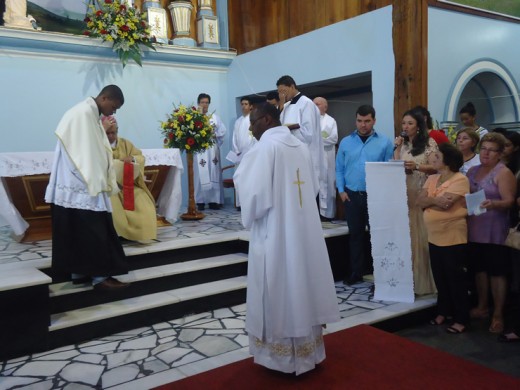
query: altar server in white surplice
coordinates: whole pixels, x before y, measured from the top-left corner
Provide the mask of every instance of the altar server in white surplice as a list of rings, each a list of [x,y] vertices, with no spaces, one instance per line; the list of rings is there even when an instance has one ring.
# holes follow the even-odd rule
[[[323,155],[323,142],[321,134],[320,118],[320,114],[318,109],[312,100],[300,93],[293,78],[287,75],[281,77],[276,83],[278,90],[281,105],[283,106],[283,110],[281,114],[281,123],[289,126],[293,135],[308,146],[311,156],[315,176],[319,183],[326,174]],[[320,207],[326,207],[327,194],[320,191]]]
[[[324,160],[326,176],[320,181],[320,193],[326,193],[326,207],[320,207],[320,215],[326,219],[330,219],[334,218],[336,209],[335,165],[336,152],[335,147],[338,140],[338,133],[337,124],[334,118],[327,114],[328,104],[327,100],[322,97],[318,97],[313,100],[320,112],[320,116],[321,134],[323,139],[324,153]]]
[[[309,150],[304,144],[291,134],[288,128],[280,125],[278,108],[264,102],[252,111],[250,119],[252,131],[258,142],[243,158],[234,176],[235,185],[241,200],[243,225],[251,231],[249,248],[248,267],[246,330],[249,336],[250,351],[256,363],[278,371],[300,374],[312,369],[326,357],[322,335],[322,325],[339,320],[339,313],[333,278],[316,203],[318,184],[314,177]]]
[[[213,127],[215,132],[216,144],[203,152],[194,155],[194,194],[196,203],[199,210],[204,210],[206,202],[210,209],[220,209],[224,201],[224,196],[222,178],[220,148],[222,145],[226,131],[224,124],[217,114],[208,114],[209,105],[211,102],[211,98],[208,94],[202,93],[198,96],[197,102],[200,111],[210,117],[210,123]]]
[[[128,286],[111,276],[127,273],[128,267],[123,249],[113,225],[110,197],[119,192],[113,165],[112,151],[100,118],[100,114],[107,116],[114,114],[124,103],[123,93],[115,84],[104,87],[96,98],[89,98],[68,110],[59,123],[55,133],[58,138],[53,165],[44,200],[51,204],[52,222],[52,269],[57,274],[70,274],[74,284],[91,282],[96,290],[116,290]]]
[[[256,142],[256,140],[253,136],[250,130],[250,114],[252,107],[251,100],[247,97],[243,97],[241,100],[241,106],[242,116],[236,120],[233,133],[232,146],[233,151],[237,156],[237,162],[239,162],[247,151],[249,151]]]
[[[233,133],[232,144],[232,149],[236,157],[235,164],[238,165],[243,157],[253,146],[256,142],[256,140],[253,136],[250,130],[250,112],[252,108],[251,100],[247,97],[243,97],[241,100],[241,106],[242,116],[236,120]],[[240,201],[237,193],[236,200],[236,206],[240,208]]]

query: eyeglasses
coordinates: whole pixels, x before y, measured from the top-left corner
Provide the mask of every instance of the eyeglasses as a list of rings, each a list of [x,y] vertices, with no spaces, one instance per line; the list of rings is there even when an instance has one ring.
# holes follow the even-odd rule
[[[483,147],[481,147],[480,150],[480,152],[487,152],[492,153],[490,152],[498,153],[499,151],[499,150]]]
[[[264,115],[262,116],[261,116],[255,119],[251,120],[250,121],[250,125],[251,127],[254,126],[254,125],[256,122],[266,116]]]

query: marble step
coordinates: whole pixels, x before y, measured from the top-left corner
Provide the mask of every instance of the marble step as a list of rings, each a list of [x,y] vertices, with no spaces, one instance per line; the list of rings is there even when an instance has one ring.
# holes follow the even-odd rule
[[[49,327],[50,332],[56,331],[125,315],[175,304],[191,300],[234,291],[246,288],[246,275],[232,278],[176,289],[111,302],[51,315],[51,323]]]
[[[165,265],[146,268],[129,271],[126,275],[117,276],[117,280],[133,283],[153,279],[209,269],[247,262],[247,254],[241,253],[230,254],[176,263]],[[49,294],[51,298],[93,290],[93,288],[90,284],[76,285],[69,281],[68,282],[56,283],[49,286]]]
[[[25,288],[45,284],[49,284],[53,281],[50,277],[37,269],[30,267],[11,268],[5,267],[6,268],[0,267],[0,292]]]

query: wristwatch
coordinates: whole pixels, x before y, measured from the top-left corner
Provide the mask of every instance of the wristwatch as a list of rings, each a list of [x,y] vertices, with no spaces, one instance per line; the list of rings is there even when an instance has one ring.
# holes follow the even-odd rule
[[[415,168],[415,170],[419,171],[419,168],[420,164],[416,163]]]

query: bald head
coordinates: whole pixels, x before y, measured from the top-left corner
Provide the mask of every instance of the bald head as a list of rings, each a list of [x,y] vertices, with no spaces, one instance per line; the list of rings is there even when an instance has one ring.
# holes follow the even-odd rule
[[[326,99],[322,97],[316,97],[313,101],[318,108],[320,112],[321,115],[324,115],[327,111],[328,107],[328,103]]]

